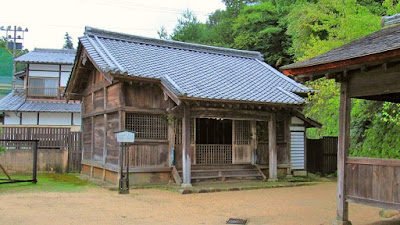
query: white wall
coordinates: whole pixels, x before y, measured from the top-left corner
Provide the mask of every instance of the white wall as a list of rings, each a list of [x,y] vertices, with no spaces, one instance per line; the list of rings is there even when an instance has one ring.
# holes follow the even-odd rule
[[[291,120],[291,124],[294,125],[304,125],[304,121],[296,117],[292,117]]]
[[[4,115],[5,113],[4,121],[4,125],[18,125],[20,124],[20,120],[19,116],[17,116],[15,112],[5,112]]]
[[[29,71],[29,77],[52,77],[54,78],[59,77],[59,72],[57,71]]]
[[[81,123],[81,114],[79,113],[73,113],[73,125],[79,125],[80,127]]]
[[[37,125],[37,112],[23,112],[22,115],[22,124],[25,125]]]
[[[29,64],[29,70],[33,70],[50,71],[59,71],[59,65],[55,64],[57,65],[47,64]]]
[[[72,70],[73,65],[61,65],[61,71],[66,71],[71,72]]]
[[[51,113],[41,112],[39,118],[39,125],[71,125],[71,113]]]
[[[60,82],[60,86],[66,86],[68,80],[70,75],[70,72],[62,72],[61,75]]]

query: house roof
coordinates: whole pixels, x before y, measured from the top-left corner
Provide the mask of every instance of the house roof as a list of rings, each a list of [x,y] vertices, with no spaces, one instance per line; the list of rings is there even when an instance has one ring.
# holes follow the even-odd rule
[[[400,49],[400,25],[394,25],[375,32],[362,38],[358,39],[340,47],[334,49],[325,53],[310,59],[298,62],[281,67],[280,69],[285,70],[290,70],[308,67],[343,61],[377,54],[395,50]],[[288,71],[284,74],[294,74]],[[375,60],[372,57],[371,60]]]
[[[30,63],[43,63],[64,64],[73,64],[75,58],[76,50],[72,49],[51,49],[35,48],[34,51],[29,52],[15,59],[15,62]]]
[[[38,101],[26,100],[25,93],[25,89],[15,89],[10,93],[0,100],[0,111],[8,111],[31,112],[81,112],[81,104],[79,103],[54,102],[48,101]]]
[[[117,74],[136,77],[158,79],[178,97],[200,99],[225,100],[290,104],[302,104],[306,101],[295,93],[308,93],[310,89],[285,76],[267,64],[263,62],[261,53],[252,51],[246,51],[173,41],[149,38],[107,31],[94,28],[86,27],[85,36],[80,38],[80,43],[87,52],[89,57],[95,66],[104,73]]]

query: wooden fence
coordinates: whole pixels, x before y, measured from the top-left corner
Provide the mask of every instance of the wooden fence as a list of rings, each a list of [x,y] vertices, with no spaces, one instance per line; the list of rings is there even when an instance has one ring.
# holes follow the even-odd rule
[[[72,172],[80,172],[81,168],[81,132],[71,132],[69,128],[40,127],[1,127],[2,131],[0,135],[0,139],[13,140],[39,140],[38,145],[39,151],[40,149],[57,150],[63,150],[68,151],[68,167],[63,171]],[[1,143],[5,146],[10,149],[24,149],[26,144],[22,142],[9,142],[7,143]]]
[[[232,145],[216,144],[196,144],[196,164],[231,164],[232,162]]]
[[[324,137],[321,139],[307,139],[307,168],[308,172],[325,174],[334,173],[337,169],[337,159],[338,137]]]
[[[346,200],[352,202],[369,205],[377,207],[399,210],[400,208],[400,160],[390,159],[355,158],[349,157],[346,163]]]

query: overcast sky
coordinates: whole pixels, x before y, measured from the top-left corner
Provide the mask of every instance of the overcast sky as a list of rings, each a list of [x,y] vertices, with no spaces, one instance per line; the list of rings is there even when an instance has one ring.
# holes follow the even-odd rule
[[[72,36],[75,48],[77,45],[77,38],[83,35],[84,27],[88,26],[132,34],[150,37],[158,37],[157,32],[164,25],[170,34],[184,10],[189,9],[195,13],[200,21],[205,22],[209,14],[217,9],[222,9],[226,6],[219,0],[121,0],[70,0],[66,1],[52,0],[14,0],[12,1],[5,1],[1,3],[2,12],[0,14],[0,26],[19,26],[30,29],[25,35],[24,47],[33,50],[33,48],[62,48],[64,41],[64,34],[67,32]],[[1,31],[0,35],[5,37],[5,32]]]

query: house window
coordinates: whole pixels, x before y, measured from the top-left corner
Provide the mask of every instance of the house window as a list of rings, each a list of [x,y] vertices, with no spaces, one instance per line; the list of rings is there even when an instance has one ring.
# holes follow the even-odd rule
[[[251,134],[250,125],[250,121],[234,121],[235,125],[235,131],[234,129],[235,135],[235,137],[234,144],[239,145],[249,145],[251,140]]]
[[[166,119],[163,115],[152,115],[138,114],[126,113],[126,129],[129,130],[134,131],[136,138],[141,139],[155,139],[164,140],[168,139],[168,123]]]
[[[57,96],[58,94],[58,78],[29,78],[29,95],[32,96]]]
[[[264,144],[268,144],[269,139],[268,130],[268,122],[266,121],[257,121],[257,133],[258,143]],[[283,119],[281,118],[277,118],[276,125],[276,142],[279,144],[284,143],[286,142],[285,133],[285,123]]]

